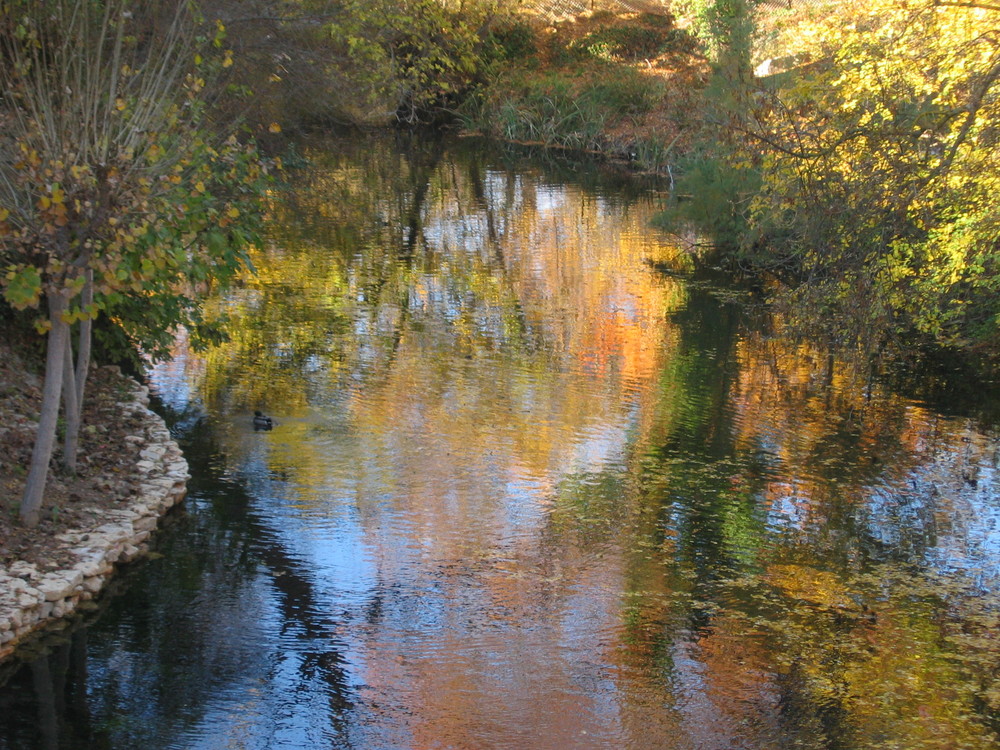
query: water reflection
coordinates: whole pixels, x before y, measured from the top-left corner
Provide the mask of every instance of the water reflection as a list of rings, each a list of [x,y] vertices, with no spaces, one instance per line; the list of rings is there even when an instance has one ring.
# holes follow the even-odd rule
[[[782,339],[776,323],[752,325],[730,296],[661,269],[687,270],[681,248],[649,228],[656,191],[612,189],[587,173],[564,173],[461,144],[361,140],[309,150],[312,166],[274,208],[270,241],[254,255],[258,273],[213,307],[239,321],[231,342],[200,357],[183,350],[153,376],[195,475],[186,513],[159,539],[162,557],[141,566],[100,619],[53,653],[18,672],[0,696],[0,747],[68,747],[649,748],[985,748],[996,746],[998,695],[996,433],[990,425],[941,414],[810,348]],[[254,433],[249,416],[260,407],[277,419],[273,432]]]

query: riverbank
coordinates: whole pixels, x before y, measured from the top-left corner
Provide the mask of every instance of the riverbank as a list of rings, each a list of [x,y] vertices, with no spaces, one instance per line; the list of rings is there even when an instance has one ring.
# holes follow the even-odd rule
[[[40,379],[29,357],[5,343],[0,343],[0,412],[5,416],[0,428],[0,488],[3,498],[0,510],[0,662],[10,656],[17,646],[39,631],[69,615],[98,594],[114,574],[116,567],[140,557],[161,516],[184,498],[188,476],[187,463],[161,418],[148,408],[148,390],[113,367],[94,368],[90,376],[77,476],[69,478],[54,470],[48,484],[42,522],[33,530],[17,525],[17,508],[33,441],[40,398]]]
[[[523,142],[625,159],[639,170],[667,174],[690,152],[704,125],[704,91],[710,79],[710,66],[693,36],[677,26],[675,17],[666,11],[635,13],[602,11],[549,22],[525,18],[493,33],[506,56],[505,64],[492,69],[484,84],[460,107],[461,121],[466,130],[504,141]]]

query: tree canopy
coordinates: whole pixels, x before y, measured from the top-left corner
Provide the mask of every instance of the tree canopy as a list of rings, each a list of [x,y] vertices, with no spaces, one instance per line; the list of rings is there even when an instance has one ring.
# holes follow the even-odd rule
[[[150,3],[114,0],[98,4],[87,0],[5,0],[0,6],[0,202],[0,254],[4,299],[16,309],[39,309],[37,329],[48,337],[42,416],[21,513],[28,524],[37,522],[53,442],[60,399],[65,401],[67,428],[63,460],[68,470],[74,468],[79,409],[90,357],[91,321],[103,312],[143,349],[155,351],[177,325],[199,321],[193,298],[197,287],[227,278],[245,262],[244,247],[252,239],[264,178],[258,158],[233,133],[219,137],[206,130],[206,79],[213,68],[231,65],[221,24],[205,29],[190,2]],[[70,327],[80,328],[74,374]]]
[[[872,345],[915,332],[941,344],[995,348],[1000,344],[1000,310],[994,297],[1000,283],[1000,213],[997,139],[1000,134],[1000,8],[987,4],[922,0],[871,0],[845,5],[797,27],[794,54],[805,65],[769,80],[755,96],[755,105],[746,126],[745,168],[758,170],[763,183],[748,212],[752,230],[746,246],[747,256],[789,283],[796,301],[811,312],[827,313],[827,337]]]

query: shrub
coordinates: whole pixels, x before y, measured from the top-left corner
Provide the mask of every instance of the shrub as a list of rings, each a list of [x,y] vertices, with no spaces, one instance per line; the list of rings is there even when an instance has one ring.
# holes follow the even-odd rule
[[[497,24],[489,33],[488,40],[492,49],[494,58],[506,61],[517,61],[537,55],[538,51],[535,29],[527,21],[516,19],[507,19]]]

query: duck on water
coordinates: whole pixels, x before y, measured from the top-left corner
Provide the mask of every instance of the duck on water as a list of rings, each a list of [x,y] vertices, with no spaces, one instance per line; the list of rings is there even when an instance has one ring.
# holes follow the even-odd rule
[[[264,415],[259,409],[254,412],[253,423],[254,431],[270,431],[273,427],[273,420],[269,417]]]

